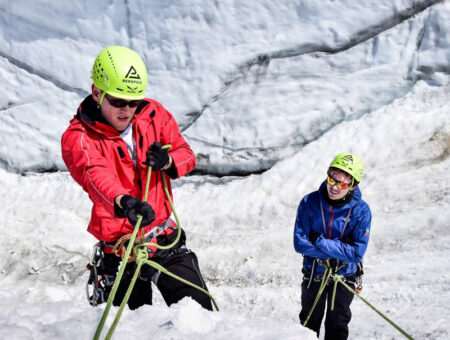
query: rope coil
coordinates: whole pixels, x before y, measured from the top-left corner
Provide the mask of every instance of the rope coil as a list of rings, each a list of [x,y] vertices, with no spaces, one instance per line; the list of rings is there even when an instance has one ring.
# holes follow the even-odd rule
[[[131,235],[127,234],[117,240],[112,250],[115,255],[124,259],[127,247],[126,248],[127,242],[131,239]],[[127,260],[127,263],[134,262],[136,259],[136,255],[133,247],[133,249],[129,256]],[[142,235],[138,237],[135,241],[135,243],[143,243],[145,240],[145,236],[143,233]]]

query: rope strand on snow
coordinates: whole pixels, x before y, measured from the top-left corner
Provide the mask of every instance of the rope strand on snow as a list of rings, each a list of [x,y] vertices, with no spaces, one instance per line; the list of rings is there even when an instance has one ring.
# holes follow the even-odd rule
[[[386,316],[372,305],[365,299],[359,294],[344,282],[341,275],[334,275],[333,278],[337,284],[338,281],[342,284],[350,291],[365,303],[373,310],[396,329],[403,335],[408,339],[413,340],[413,337],[411,336]]]
[[[340,283],[351,292],[365,303],[391,325],[396,329],[404,336],[408,339],[415,340],[409,334],[391,320],[381,312],[372,305],[357,292],[344,282],[341,275],[336,274],[332,274],[332,269],[329,264],[329,260],[326,261],[328,266],[324,273],[318,293],[309,313],[303,325],[305,328],[308,321],[314,310],[319,299],[323,292],[325,287],[327,284],[330,277],[334,280],[333,294],[332,295],[331,310],[335,309],[334,308],[334,304],[336,292],[337,284]]]

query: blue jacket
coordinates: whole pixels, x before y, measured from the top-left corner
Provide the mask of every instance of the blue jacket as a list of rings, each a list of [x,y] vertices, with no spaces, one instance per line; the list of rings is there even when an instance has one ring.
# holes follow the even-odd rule
[[[303,272],[308,275],[312,272],[314,259],[338,259],[340,265],[346,263],[337,273],[347,277],[357,273],[357,263],[361,262],[368,245],[371,223],[371,212],[368,204],[361,199],[362,195],[358,187],[354,191],[353,198],[342,207],[330,206],[322,196],[321,189],[326,185],[324,181],[319,190],[306,195],[301,201],[297,213],[294,234],[294,246],[296,251],[304,255],[303,266]],[[314,245],[308,240],[311,229],[321,234]],[[323,274],[325,270],[324,266],[316,264],[314,268],[314,277]],[[342,243],[341,239],[347,235],[352,238],[353,244]],[[347,215],[349,218],[346,224]]]

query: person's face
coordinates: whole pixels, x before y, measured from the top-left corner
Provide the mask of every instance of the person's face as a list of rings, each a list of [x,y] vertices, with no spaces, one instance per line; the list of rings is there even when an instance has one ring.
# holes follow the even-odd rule
[[[120,98],[116,98],[106,94],[102,102],[101,108],[101,113],[104,118],[108,123],[110,125],[118,131],[121,132],[125,130],[129,125],[133,117],[136,110],[137,106],[131,107],[127,105],[123,107],[117,107],[113,105],[115,100],[119,100],[123,102]],[[99,103],[102,93],[95,85],[92,85],[92,95],[94,100]]]
[[[343,198],[347,195],[349,191],[353,190],[357,187],[351,187],[352,179],[352,177],[348,174],[342,171],[338,170],[332,170],[328,176],[334,179],[336,183],[332,186],[327,180],[327,191],[330,199],[333,200],[338,200]],[[336,181],[348,184],[348,187],[344,189],[340,189],[337,182]]]

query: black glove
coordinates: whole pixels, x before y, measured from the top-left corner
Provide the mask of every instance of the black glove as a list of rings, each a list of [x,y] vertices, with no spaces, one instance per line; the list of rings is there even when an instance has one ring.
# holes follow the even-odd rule
[[[321,235],[321,234],[315,231],[311,230],[310,234],[309,235],[309,240],[314,246],[317,240]]]
[[[148,203],[144,202],[137,198],[129,195],[125,195],[120,199],[120,204],[122,207],[123,215],[128,218],[129,222],[134,226],[136,225],[138,219],[138,215],[141,215],[143,217],[140,225],[140,228],[144,227],[152,223],[155,219],[155,214],[153,209]]]
[[[349,235],[345,235],[341,240],[342,243],[345,243],[350,245],[354,245],[354,240],[351,234],[347,234]]]
[[[162,169],[166,166],[167,166],[169,162],[169,158],[168,151],[167,149],[162,149],[162,147],[161,143],[157,142],[156,142],[150,146],[146,153],[146,161],[143,163],[145,164],[152,167],[152,170],[157,171],[158,171]]]

